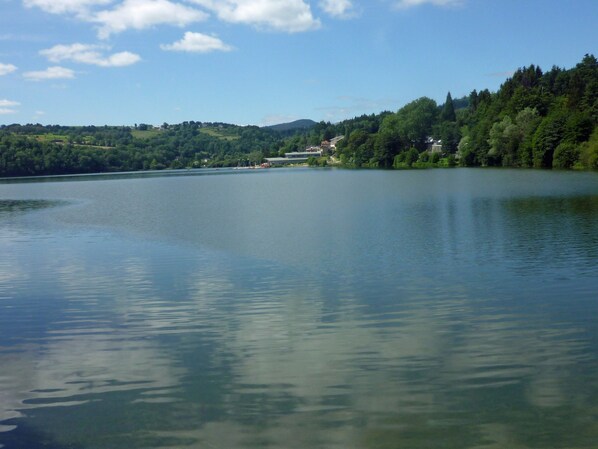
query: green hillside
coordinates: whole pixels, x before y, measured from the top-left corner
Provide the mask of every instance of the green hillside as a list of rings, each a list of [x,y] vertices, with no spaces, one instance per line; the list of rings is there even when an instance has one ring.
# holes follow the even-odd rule
[[[0,176],[20,176],[124,171],[173,168],[236,166],[240,164],[259,163],[263,158],[301,150],[340,135],[346,136],[337,145],[335,157],[346,167],[396,168],[447,166],[490,166],[598,169],[598,62],[594,56],[588,54],[572,69],[553,67],[547,72],[534,65],[517,70],[496,92],[474,90],[467,96],[453,100],[450,92],[441,106],[427,96],[414,100],[397,111],[361,116],[335,124],[305,120],[264,128],[221,123],[187,122],[155,128],[148,125],[122,126],[44,126],[36,124],[0,126]]]

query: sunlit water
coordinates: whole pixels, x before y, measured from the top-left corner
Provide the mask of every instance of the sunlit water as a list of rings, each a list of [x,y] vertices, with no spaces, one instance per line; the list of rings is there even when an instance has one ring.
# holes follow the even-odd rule
[[[65,178],[22,182],[0,181],[0,445],[6,449],[169,448],[456,448],[598,448],[598,174],[502,170],[361,171],[282,169],[258,171],[181,172],[176,174]]]

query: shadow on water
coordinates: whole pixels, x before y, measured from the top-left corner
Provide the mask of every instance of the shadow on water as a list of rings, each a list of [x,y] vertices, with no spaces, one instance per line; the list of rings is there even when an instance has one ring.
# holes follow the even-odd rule
[[[25,423],[20,422],[16,428],[8,432],[4,432],[0,433],[0,448],[5,449],[20,449],[24,448],[31,449],[82,449],[83,445],[70,443],[65,444],[55,441],[51,435],[32,428]],[[13,424],[9,421],[2,423],[8,425]]]
[[[506,241],[510,242],[510,250],[519,254],[519,260],[532,267],[532,261],[542,260],[551,264],[559,263],[574,266],[585,264],[587,269],[595,270],[595,261],[598,256],[598,223],[595,218],[598,214],[598,196],[581,196],[570,198],[533,198],[512,200],[504,203],[505,216],[507,221],[502,227],[508,231]]]
[[[507,202],[507,206],[510,210],[519,214],[549,216],[562,216],[564,212],[568,215],[584,217],[585,216],[593,218],[598,211],[598,196],[577,196],[573,197],[540,197],[511,199]]]
[[[225,167],[217,167],[215,168],[185,169],[155,170],[126,172],[112,172],[56,175],[15,177],[13,178],[0,178],[0,184],[46,183],[103,180],[108,181],[122,179],[141,179],[152,178],[175,177],[201,176],[210,175],[237,175],[264,172],[264,170],[239,170],[235,168]],[[291,168],[276,168],[275,173],[287,172],[291,170],[295,172],[301,171],[304,167],[295,167]]]
[[[68,204],[68,202],[64,201],[36,200],[0,200],[0,217],[5,216],[49,208]]]

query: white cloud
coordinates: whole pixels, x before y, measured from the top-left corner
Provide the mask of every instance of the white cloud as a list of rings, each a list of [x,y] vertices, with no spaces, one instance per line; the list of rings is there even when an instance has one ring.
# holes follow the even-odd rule
[[[5,99],[1,99],[3,100],[0,100],[0,107],[11,107],[18,106],[21,104],[18,102]]]
[[[396,3],[396,7],[400,9],[405,9],[422,5],[426,4],[430,4],[436,6],[450,7],[451,6],[458,6],[463,4],[465,0],[398,0]]]
[[[106,5],[112,3],[114,0],[23,0],[24,5],[29,8],[33,7],[37,7],[47,12],[55,14],[75,13],[76,14],[85,14],[90,7],[101,5]]]
[[[232,50],[232,47],[226,44],[216,37],[194,32],[185,32],[183,39],[168,45],[161,45],[162,50],[173,51],[206,53],[214,51],[228,51]]]
[[[101,11],[95,14],[90,20],[100,25],[99,34],[99,38],[108,38],[110,35],[132,29],[140,30],[149,28],[153,26],[165,24],[179,26],[185,26],[191,23],[205,20],[208,16],[205,12],[166,0],[126,0],[113,9]]]
[[[23,0],[24,5],[29,8],[36,7],[49,13],[70,15],[78,20],[96,24],[98,28],[98,36],[103,39],[128,30],[142,30],[161,25],[184,26],[206,20],[211,12],[224,22],[250,25],[259,29],[295,33],[318,29],[321,25],[320,20],[313,14],[311,4],[318,4],[322,11],[333,17],[349,17],[355,13],[354,0],[254,0]],[[131,54],[123,55],[113,61],[100,55],[91,59],[97,62],[77,61],[91,64],[111,66],[118,62],[123,65],[132,64]],[[457,0],[393,0],[403,4],[414,4],[428,1],[435,2],[453,2]]]
[[[20,103],[15,101],[4,99],[0,99],[0,115],[4,115],[18,113],[16,112],[18,111],[13,108],[20,105]]]
[[[221,20],[229,23],[246,24],[262,29],[295,33],[318,29],[321,25],[320,20],[313,15],[310,3],[317,3],[306,0],[92,0],[23,0],[24,5],[29,8],[36,7],[50,13],[71,15],[82,21],[94,23],[98,26],[98,36],[104,40],[114,34],[132,29],[141,30],[160,25],[186,26],[192,23],[203,21],[209,17],[208,11],[213,13]],[[318,0],[319,5],[323,11],[334,17],[349,17],[354,11],[353,0]],[[196,9],[191,3],[201,7]]]
[[[351,0],[321,0],[319,3],[320,7],[328,14],[334,17],[346,17],[350,15],[353,11],[354,6]]]
[[[70,69],[58,66],[53,66],[43,71],[33,71],[24,73],[23,75],[26,79],[34,81],[48,80],[53,79],[71,79],[75,78],[75,72]]]
[[[292,33],[312,30],[320,27],[320,21],[312,15],[310,5],[303,0],[189,0],[216,13],[221,20],[232,23],[239,23],[252,25],[257,27]]]
[[[40,51],[41,55],[47,57],[49,61],[56,63],[67,60],[85,64],[89,64],[104,67],[120,67],[135,64],[141,60],[140,56],[130,52],[125,52],[115,53],[106,57],[99,51],[109,49],[106,46],[75,43],[71,45],[57,45],[49,49]]]
[[[17,70],[17,67],[11,64],[6,64],[0,63],[0,76],[6,75],[13,72]]]

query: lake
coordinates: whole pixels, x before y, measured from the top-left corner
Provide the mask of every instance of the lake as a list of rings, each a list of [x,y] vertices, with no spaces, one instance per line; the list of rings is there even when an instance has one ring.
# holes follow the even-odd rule
[[[0,446],[5,449],[236,448],[403,448],[407,449],[596,448],[598,443],[598,173],[489,169],[394,171],[314,169],[276,169],[268,170],[212,170],[0,181]]]

